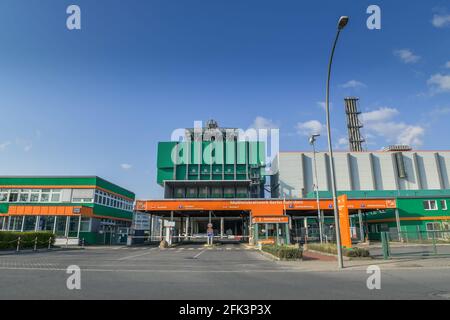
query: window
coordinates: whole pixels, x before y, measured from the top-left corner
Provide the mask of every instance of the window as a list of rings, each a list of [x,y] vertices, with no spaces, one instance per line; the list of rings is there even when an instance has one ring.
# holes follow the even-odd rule
[[[38,202],[39,200],[39,193],[33,192],[32,194],[31,192],[30,201],[31,202]]]
[[[18,201],[23,202],[29,202],[30,192],[30,190],[21,190],[19,199],[21,199]]]
[[[440,203],[442,210],[447,210],[447,204],[446,200],[440,200]]]
[[[61,189],[52,189],[51,192],[51,202],[60,202],[61,200]]]
[[[0,194],[0,202],[7,202],[8,200],[8,194],[7,190],[5,193],[5,191],[1,191]]]
[[[17,202],[19,198],[19,190],[11,190],[11,191],[9,195],[9,202]]]
[[[50,198],[50,193],[44,192],[46,193],[42,192],[40,200],[40,202],[49,202]]]
[[[423,205],[425,210],[437,210],[437,201],[435,200],[425,200],[427,201],[423,201]]]

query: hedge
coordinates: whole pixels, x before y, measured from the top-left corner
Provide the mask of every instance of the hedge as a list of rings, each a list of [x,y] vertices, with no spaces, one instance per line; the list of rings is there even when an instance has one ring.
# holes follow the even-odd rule
[[[300,247],[296,246],[290,246],[284,245],[280,246],[274,245],[262,245],[261,250],[271,254],[281,259],[282,260],[297,260],[302,258],[302,251]]]
[[[0,249],[17,249],[17,240],[20,236],[20,249],[34,248],[35,240],[37,236],[37,248],[47,248],[49,243],[49,239],[51,238],[51,245],[53,245],[55,241],[55,235],[50,232],[20,232],[0,231]]]
[[[309,243],[307,246],[308,249],[326,253],[337,255],[337,249],[336,244],[332,243],[325,244],[313,243]],[[356,248],[346,249],[348,248],[343,248],[343,255],[349,257],[370,257],[370,253],[369,250],[363,248],[359,248],[355,247]]]

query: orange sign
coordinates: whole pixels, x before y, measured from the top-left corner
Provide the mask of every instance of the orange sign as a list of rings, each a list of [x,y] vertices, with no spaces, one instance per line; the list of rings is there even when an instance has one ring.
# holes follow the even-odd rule
[[[253,224],[258,223],[288,223],[289,221],[289,217],[285,216],[280,216],[276,217],[256,217],[252,219]]]
[[[343,195],[338,197],[339,220],[341,240],[341,244],[343,247],[350,248],[352,247],[351,237],[350,230],[349,211],[348,208],[348,199],[347,195]]]
[[[259,217],[263,216],[267,217],[282,216],[291,211],[307,211],[317,210],[317,201],[313,199],[292,200],[276,199],[246,200],[247,199],[237,200],[225,200],[197,199],[193,200],[183,199],[175,199],[173,200],[140,200],[136,202],[136,210],[143,211],[207,211],[211,210],[226,211],[245,211],[252,212],[252,217]],[[366,199],[362,200],[356,199],[346,200],[346,208],[352,210],[371,210],[391,208],[396,208],[396,201],[393,199]],[[333,210],[333,200],[325,199],[327,200],[320,200],[320,209],[325,210]]]

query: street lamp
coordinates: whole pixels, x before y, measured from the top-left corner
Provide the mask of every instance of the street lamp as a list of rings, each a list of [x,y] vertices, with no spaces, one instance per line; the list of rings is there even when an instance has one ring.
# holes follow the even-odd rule
[[[315,182],[313,186],[313,187],[316,191],[317,209],[318,218],[319,226],[319,231],[320,243],[323,243],[322,226],[322,220],[320,206],[319,192],[318,179],[317,171],[316,156],[316,150],[315,146],[316,138],[320,136],[320,134],[314,134],[310,136],[309,141],[310,145],[312,145],[313,149],[313,158],[314,164],[315,178]]]
[[[350,17],[346,16],[341,16],[339,20],[338,25],[336,37],[333,45],[329,62],[328,71],[327,81],[326,86],[326,120],[327,124],[328,146],[330,158],[330,166],[332,190],[335,227],[337,248],[338,258],[338,262],[339,268],[343,268],[343,262],[341,242],[340,231],[339,217],[337,196],[336,187],[336,182],[332,142],[330,123],[329,96],[330,87],[331,69],[335,50],[339,37],[341,30],[343,30],[348,23]]]

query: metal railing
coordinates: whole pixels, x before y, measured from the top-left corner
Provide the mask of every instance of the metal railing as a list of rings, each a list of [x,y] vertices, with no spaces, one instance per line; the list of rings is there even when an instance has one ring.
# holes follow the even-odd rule
[[[0,241],[0,245],[4,245],[6,244],[2,250],[13,250],[16,252],[20,252],[21,250],[28,249],[32,249],[33,251],[37,251],[38,249],[47,248],[48,250],[52,248],[53,246],[53,239],[51,236],[48,240],[44,241],[39,241],[38,236],[33,239],[29,240],[25,240],[21,237],[20,236],[15,239],[10,241]]]
[[[382,246],[380,254],[386,259],[393,257],[414,257],[421,256],[444,255],[450,255],[450,231],[438,230],[429,230],[425,231],[419,230],[414,231],[402,231],[394,233],[392,232],[380,232],[379,236]]]

